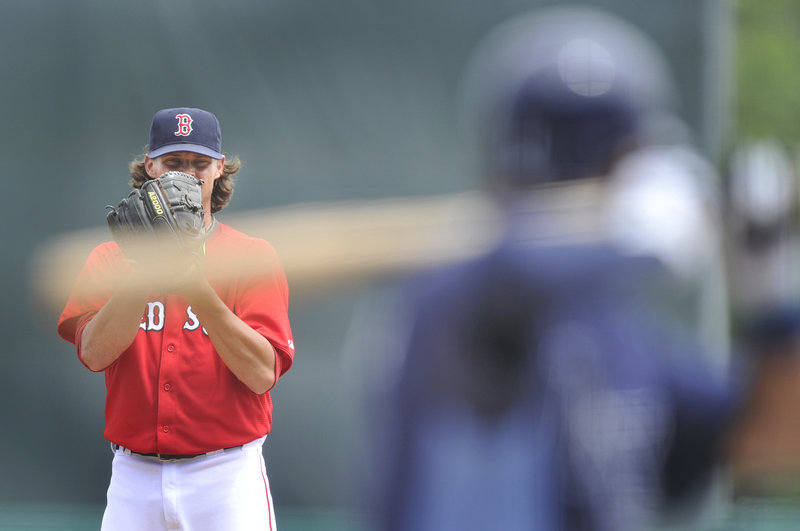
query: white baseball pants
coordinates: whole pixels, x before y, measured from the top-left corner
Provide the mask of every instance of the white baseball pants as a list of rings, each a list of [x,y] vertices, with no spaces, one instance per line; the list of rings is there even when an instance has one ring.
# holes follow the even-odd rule
[[[276,523],[262,449],[265,437],[238,448],[209,456],[162,462],[158,458],[138,456],[121,448],[115,451],[112,467],[112,474],[107,496],[107,506],[103,517],[102,531],[157,531],[161,530],[204,531],[276,531]]]

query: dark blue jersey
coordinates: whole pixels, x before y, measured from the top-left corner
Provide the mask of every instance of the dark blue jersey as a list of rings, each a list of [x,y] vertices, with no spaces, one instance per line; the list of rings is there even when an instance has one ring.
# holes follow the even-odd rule
[[[385,469],[378,471],[382,478],[381,529],[414,530],[637,529],[648,523],[666,502],[688,496],[710,475],[733,401],[726,379],[684,330],[671,324],[652,297],[664,274],[655,261],[624,256],[607,245],[560,247],[523,244],[510,240],[486,257],[426,274],[407,287],[412,324],[400,372],[388,399]]]

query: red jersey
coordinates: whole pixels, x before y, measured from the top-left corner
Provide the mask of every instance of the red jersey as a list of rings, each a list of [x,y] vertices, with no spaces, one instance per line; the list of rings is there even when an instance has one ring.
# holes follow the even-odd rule
[[[153,293],[147,302],[135,341],[117,360],[104,370],[107,390],[104,436],[110,441],[140,453],[198,454],[243,444],[269,433],[272,422],[272,403],[269,392],[256,395],[227,368],[189,305],[181,295]],[[237,316],[267,339],[276,351],[276,379],[286,372],[293,362],[294,348],[288,316],[288,288],[285,275],[273,247],[263,239],[252,238],[220,222],[206,243],[206,268],[211,285],[223,301]],[[76,344],[79,359],[81,355],[80,337],[84,327],[109,299],[112,293],[88,294],[80,288],[128,266],[118,245],[114,241],[101,244],[92,251],[79,275],[75,286],[59,319],[58,332],[63,338]],[[212,273],[220,270],[231,256],[245,256],[263,263],[263,273],[220,280]]]

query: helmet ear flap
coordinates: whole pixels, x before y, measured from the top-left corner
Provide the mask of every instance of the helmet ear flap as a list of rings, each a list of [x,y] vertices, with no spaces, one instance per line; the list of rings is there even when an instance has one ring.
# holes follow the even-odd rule
[[[498,117],[494,143],[489,149],[490,165],[496,178],[507,180],[507,185],[513,187],[534,185],[556,181],[566,181],[606,175],[617,158],[631,147],[638,133],[638,112],[629,101],[614,94],[593,97],[591,102],[579,101],[585,97],[566,93],[564,88],[554,88],[544,98],[534,92],[523,91],[517,96],[504,117]],[[532,84],[538,82],[534,77]]]
[[[498,135],[495,146],[490,149],[491,165],[494,173],[504,181],[506,186],[514,188],[531,184],[537,184],[548,181],[548,176],[553,174],[553,144],[552,134],[547,124],[542,120],[533,120],[521,121],[512,116]]]

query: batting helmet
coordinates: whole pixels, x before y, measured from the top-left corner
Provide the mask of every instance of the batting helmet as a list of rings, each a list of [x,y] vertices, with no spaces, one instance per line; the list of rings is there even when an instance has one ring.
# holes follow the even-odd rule
[[[468,72],[465,86],[468,112],[479,121],[468,126],[481,136],[484,170],[493,184],[514,187],[606,175],[616,158],[639,141],[646,126],[656,114],[662,115],[674,102],[673,86],[664,60],[655,45],[640,31],[612,15],[591,8],[561,7],[542,10],[512,19],[491,32],[478,48]]]

